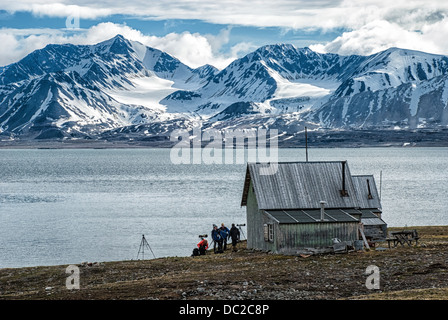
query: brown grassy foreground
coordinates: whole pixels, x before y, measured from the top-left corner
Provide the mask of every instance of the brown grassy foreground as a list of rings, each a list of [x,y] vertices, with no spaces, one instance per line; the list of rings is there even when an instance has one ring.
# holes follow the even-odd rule
[[[412,247],[399,247],[388,250],[375,250],[342,254],[330,254],[305,257],[277,255],[245,249],[243,243],[239,244],[240,250],[235,253],[229,250],[225,253],[216,255],[212,253],[201,257],[176,257],[139,261],[104,262],[90,266],[80,266],[80,290],[67,290],[65,284],[67,276],[65,272],[67,265],[10,269],[0,269],[0,299],[84,299],[217,299],[221,300],[242,299],[284,300],[291,299],[428,299],[435,300],[448,299],[448,226],[416,227],[421,237],[420,245]],[[365,272],[368,265],[376,265],[380,271],[380,290],[368,290],[365,285],[367,277]]]

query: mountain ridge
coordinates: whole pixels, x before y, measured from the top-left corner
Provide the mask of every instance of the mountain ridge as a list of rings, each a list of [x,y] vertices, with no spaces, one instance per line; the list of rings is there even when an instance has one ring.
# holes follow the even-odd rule
[[[175,129],[189,129],[198,123],[207,128],[273,128],[291,136],[303,131],[304,125],[316,130],[335,129],[345,130],[360,129],[401,129],[438,128],[448,126],[448,57],[412,50],[393,48],[368,56],[353,55],[343,56],[332,53],[317,53],[308,48],[297,48],[290,44],[265,45],[234,61],[221,71],[210,65],[191,68],[170,54],[118,35],[110,39],[93,45],[52,44],[31,53],[17,62],[0,68],[0,130],[2,136],[60,139],[99,138],[108,131],[120,132],[119,128],[145,128],[141,133],[142,137],[164,135]]]

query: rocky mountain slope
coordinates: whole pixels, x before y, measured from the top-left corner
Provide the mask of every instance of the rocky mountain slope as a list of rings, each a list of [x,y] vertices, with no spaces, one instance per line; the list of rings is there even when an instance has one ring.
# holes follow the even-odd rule
[[[447,81],[448,57],[409,50],[394,48],[369,56],[345,56],[317,53],[308,48],[299,48],[285,44],[264,46],[233,62],[221,71],[207,64],[194,70],[169,54],[117,35],[112,39],[93,45],[49,45],[30,54],[21,60],[0,69],[0,131],[3,136],[12,137],[75,139],[79,138],[100,139],[132,132],[143,137],[169,134],[174,129],[189,129],[198,124],[204,128],[231,129],[252,129],[257,128],[278,129],[284,138],[294,136],[308,126],[311,130],[330,129],[438,129],[448,126],[448,86]]]

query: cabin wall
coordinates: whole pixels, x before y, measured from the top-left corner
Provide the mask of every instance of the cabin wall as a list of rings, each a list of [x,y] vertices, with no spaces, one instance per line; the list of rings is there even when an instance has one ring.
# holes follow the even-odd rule
[[[279,224],[276,231],[277,252],[286,252],[306,247],[317,248],[321,248],[330,246],[334,243],[332,239],[337,238],[342,241],[351,241],[358,240],[358,222],[333,222],[329,223],[325,222],[319,222],[315,223],[293,224]]]
[[[264,224],[263,219],[263,215],[258,208],[258,204],[256,198],[253,188],[253,184],[251,180],[250,184],[247,199],[246,209],[247,229],[247,248],[266,250],[266,245],[264,239],[263,226]]]
[[[262,248],[267,251],[278,252],[277,247],[278,249],[278,243],[279,245],[277,234],[278,236],[280,224],[269,215],[263,211],[261,212],[262,220],[262,227],[261,231],[262,235],[263,236],[261,240],[263,243],[258,245],[261,249]],[[268,225],[272,226],[273,230],[273,236],[272,241],[266,241],[265,231],[266,232],[265,226],[270,226]]]
[[[248,193],[246,208],[247,230],[247,247],[249,248],[269,251],[281,253],[284,252],[289,252],[306,247],[319,248],[331,246],[333,243],[332,239],[337,238],[343,241],[351,241],[358,240],[358,222],[327,222],[287,224],[280,224],[268,214],[258,208],[258,205],[251,180]],[[265,241],[265,225],[272,225],[273,231],[274,232],[272,241]]]
[[[342,241],[353,241],[358,240],[358,222],[327,222],[286,224],[280,224],[268,214],[258,210],[253,210],[251,215],[248,210],[248,248],[252,248],[280,253],[286,253],[295,251],[300,248],[321,248],[330,246],[334,243],[332,239],[337,238]],[[271,225],[273,229],[273,236],[272,241],[265,241],[265,225]],[[250,222],[253,223],[249,229]]]
[[[387,235],[387,226],[385,225],[364,225],[363,228],[364,233],[366,237],[375,240],[385,239]]]

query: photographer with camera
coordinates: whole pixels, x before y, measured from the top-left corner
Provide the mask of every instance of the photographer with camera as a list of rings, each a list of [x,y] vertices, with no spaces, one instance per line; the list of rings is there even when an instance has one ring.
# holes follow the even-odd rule
[[[199,250],[199,254],[201,255],[205,255],[208,248],[208,242],[205,238],[208,236],[206,235],[200,235],[201,240],[197,245]]]
[[[209,235],[206,234],[204,235],[199,235],[199,237],[201,240],[197,245],[198,248],[195,248],[193,251],[192,256],[195,257],[193,256],[205,255],[208,248],[208,242],[205,238]]]
[[[240,233],[239,229],[234,225],[236,224],[232,224],[232,226],[230,230],[229,235],[231,237],[232,241],[232,249],[233,251],[237,251],[237,243],[240,239]]]

